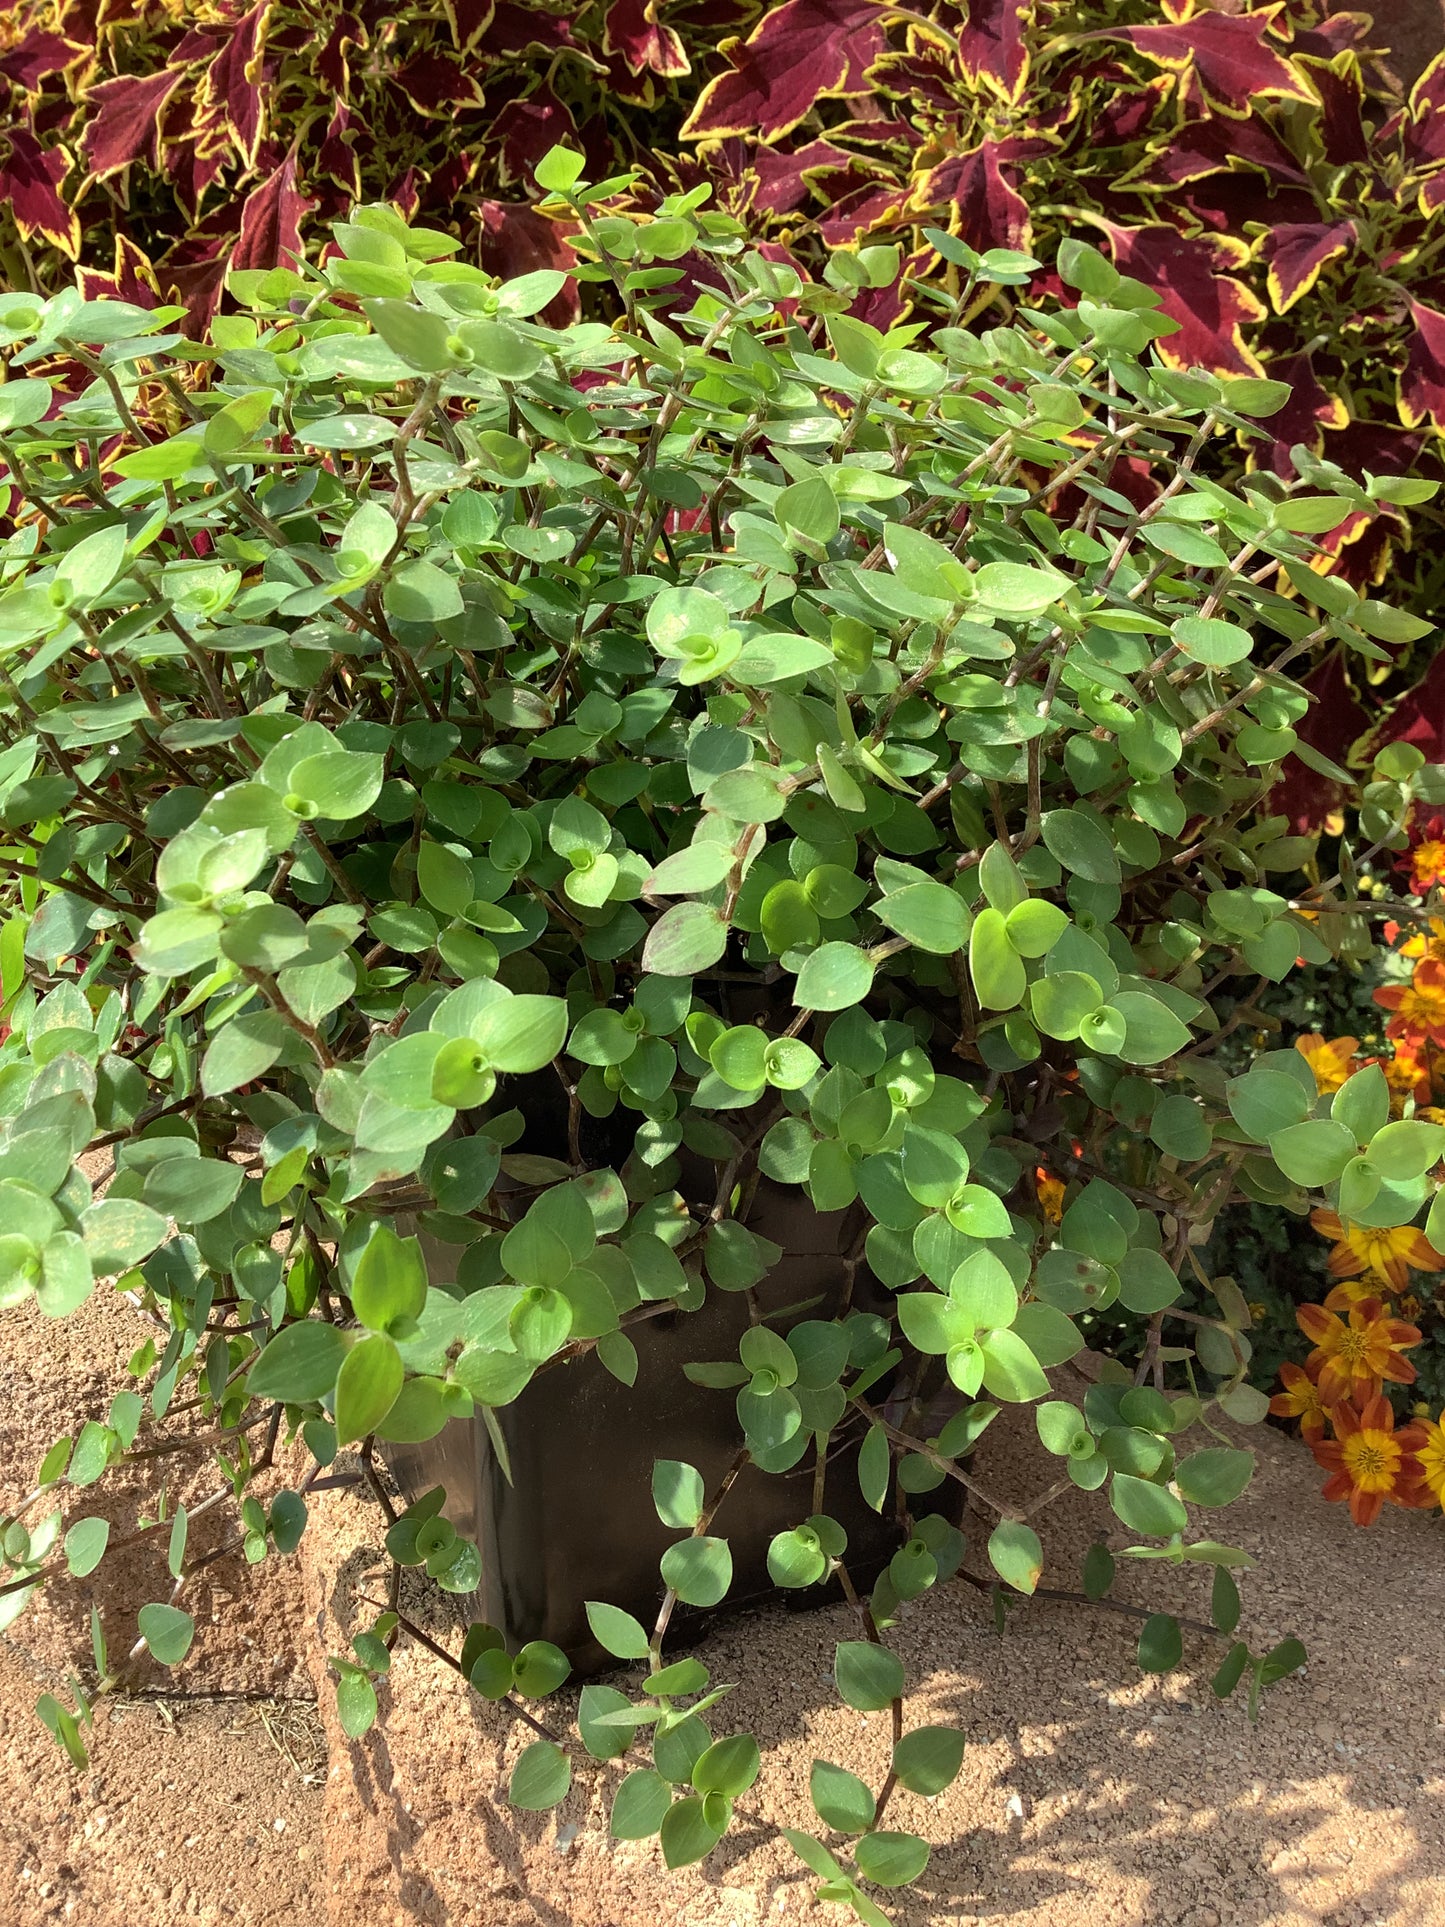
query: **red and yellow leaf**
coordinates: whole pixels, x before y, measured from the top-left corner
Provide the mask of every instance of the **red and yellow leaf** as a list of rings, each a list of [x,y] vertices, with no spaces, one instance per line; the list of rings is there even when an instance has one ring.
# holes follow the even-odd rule
[[[1416,169],[1445,163],[1445,52],[1429,65],[1411,90],[1407,106],[1399,126],[1400,147],[1407,164]]]
[[[434,49],[416,55],[395,71],[394,82],[411,106],[424,115],[450,119],[459,110],[476,110],[484,104],[484,96],[474,71],[448,53]]]
[[[94,54],[93,46],[57,33],[32,28],[0,53],[0,71],[21,94],[35,96],[42,80],[68,71]]]
[[[1255,443],[1254,460],[1288,480],[1296,474],[1290,451],[1301,444],[1317,455],[1322,451],[1325,429],[1338,430],[1345,428],[1350,418],[1344,400],[1323,387],[1308,351],[1293,355],[1272,357],[1267,367],[1270,378],[1287,384],[1291,396],[1281,409],[1261,423],[1271,437],[1268,443]]]
[[[265,123],[265,98],[261,84],[266,35],[273,0],[258,0],[258,4],[231,28],[219,54],[212,61],[206,73],[204,95],[224,119],[247,166],[254,165]]]
[[[1429,420],[1437,430],[1445,426],[1445,313],[1412,299],[1408,305],[1408,329],[1405,359],[1398,376],[1397,394],[1400,419],[1407,427],[1414,428]]]
[[[970,79],[990,86],[1009,100],[1019,99],[1029,70],[1029,51],[1025,35],[1025,24],[1032,11],[1031,0],[964,0],[965,18],[958,35],[958,62]]]
[[[665,77],[676,77],[690,73],[691,65],[682,38],[672,27],[659,24],[657,17],[658,0],[612,0],[605,17],[603,40],[604,52],[621,57],[634,75],[649,71]]]
[[[352,126],[353,116],[349,108],[338,102],[335,112],[328,123],[325,136],[318,150],[316,164],[319,174],[333,182],[355,201],[361,199],[361,173]]]
[[[1262,239],[1261,256],[1267,263],[1267,287],[1276,313],[1283,314],[1312,288],[1325,265],[1355,248],[1358,238],[1354,221],[1345,220],[1336,222],[1308,224],[1285,223],[1271,228]]]
[[[685,137],[715,137],[754,131],[765,142],[791,131],[821,99],[866,91],[868,67],[885,45],[889,9],[879,0],[789,0],[765,15],[746,42],[723,45],[734,67],[708,84],[682,131]]]
[[[1027,249],[1032,234],[1029,210],[1019,189],[1022,161],[1048,149],[1046,143],[1015,139],[1000,142],[987,140],[967,152],[946,158],[915,184],[915,209],[956,234],[980,252],[995,247]]]
[[[304,254],[301,231],[302,218],[316,205],[297,188],[297,150],[294,145],[281,164],[272,170],[248,196],[242,208],[239,237],[232,252],[231,266],[242,269],[261,269],[291,264]]]
[[[504,184],[529,183],[536,166],[552,146],[563,143],[576,146],[578,137],[576,123],[566,105],[544,83],[525,99],[508,102],[492,122],[490,134],[499,147],[498,178]]]
[[[78,253],[80,242],[79,219],[58,190],[71,168],[71,158],[63,146],[43,147],[30,128],[16,124],[0,137],[0,204],[7,204],[21,235],[27,239],[40,234],[72,258]]]
[[[98,110],[86,127],[81,147],[91,175],[101,180],[142,158],[156,166],[164,110],[183,77],[179,70],[168,68],[149,76],[125,76],[99,83],[88,91],[87,102]]]
[[[82,265],[76,271],[77,284],[85,300],[118,299],[143,307],[155,307],[159,298],[159,285],[154,267],[142,250],[126,236],[117,236],[115,244],[114,267],[109,273]]]
[[[1152,63],[1179,74],[1183,99],[1239,119],[1249,115],[1254,101],[1263,97],[1292,99],[1314,104],[1315,96],[1305,77],[1276,49],[1266,44],[1266,34],[1282,9],[1278,3],[1236,16],[1210,10],[1196,11],[1174,23],[1101,29],[1099,37],[1121,38]]]
[[[1267,310],[1244,283],[1226,270],[1243,265],[1247,249],[1220,235],[1185,236],[1162,222],[1131,229],[1109,223],[1107,231],[1115,266],[1161,294],[1161,312],[1178,322],[1180,331],[1156,342],[1156,350],[1167,363],[1180,368],[1201,367],[1218,374],[1262,374],[1262,366],[1244,339],[1245,325],[1263,318]]]

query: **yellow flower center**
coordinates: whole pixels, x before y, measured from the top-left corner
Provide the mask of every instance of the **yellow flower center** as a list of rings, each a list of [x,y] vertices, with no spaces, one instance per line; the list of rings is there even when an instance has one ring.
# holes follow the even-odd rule
[[[1412,985],[1405,992],[1400,1008],[1400,1015],[1406,1022],[1425,1028],[1437,1027],[1445,1022],[1445,988]]]
[[[1336,1356],[1353,1369],[1360,1367],[1365,1361],[1370,1350],[1370,1332],[1348,1324],[1341,1330],[1335,1348]]]
[[[1368,1429],[1352,1435],[1342,1443],[1342,1462],[1353,1484],[1365,1493],[1387,1493],[1394,1489],[1402,1458],[1401,1449],[1393,1434],[1380,1430]]]

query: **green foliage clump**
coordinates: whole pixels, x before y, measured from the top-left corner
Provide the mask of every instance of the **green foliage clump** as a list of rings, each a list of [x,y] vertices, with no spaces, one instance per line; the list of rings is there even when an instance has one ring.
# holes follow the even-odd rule
[[[841,1580],[860,1619],[835,1668],[847,1704],[894,1711],[893,1769],[877,1795],[834,1766],[815,1771],[814,1804],[848,1849],[793,1835],[824,1896],[879,1919],[866,1889],[916,1878],[928,1845],[882,1825],[895,1784],[934,1794],[958,1771],[959,1734],[904,1725],[905,1669],[886,1642],[903,1604],[960,1571],[1006,1603],[1039,1586],[1048,1501],[1073,1487],[1104,1492],[1132,1558],[1203,1566],[1227,1653],[1215,1689],[1268,1685],[1303,1657],[1235,1642],[1243,1552],[1214,1538],[1212,1515],[1247,1486],[1254,1460],[1218,1422],[1258,1420],[1237,1289],[1198,1262],[1217,1215],[1241,1196],[1296,1214],[1321,1195],[1365,1223],[1406,1224],[1427,1206],[1445,1129],[1378,1116],[1362,1084],[1323,1100],[1297,1052],[1267,1051],[1232,1076],[1216,1053],[1252,1008],[1244,989],[1368,944],[1349,852],[1328,878],[1265,802],[1308,704],[1289,671],[1327,637],[1368,656],[1401,618],[1340,584],[1318,616],[1296,594],[1341,497],[1256,474],[1236,492],[1200,478],[1200,455],[1281,403],[1277,384],[1178,373],[1152,356],[1153,298],[1131,283],[978,333],[961,324],[976,284],[1026,288],[1030,259],[955,246],[965,286],[933,337],[809,310],[798,278],[680,199],[662,210],[711,261],[717,287],[661,320],[648,268],[619,269],[624,324],[542,325],[558,272],[498,284],[383,207],[358,210],[325,266],[235,275],[236,313],[191,345],[165,309],[9,297],[0,447],[17,499],[0,597],[0,808],[14,893],[0,948],[11,1030],[0,1053],[0,1302],[68,1316],[102,1280],[136,1291],[161,1322],[107,1415],[56,1444],[37,1479],[38,1523],[8,1522],[6,1619],[56,1572],[90,1570],[107,1548],[71,1501],[193,1402],[213,1425],[250,1558],[295,1548],[310,1487],[339,1450],[427,1440],[456,1417],[488,1424],[541,1372],[606,1370],[629,1385],[654,1311],[738,1293],[756,1310],[732,1358],[695,1360],[696,1397],[734,1403],[739,1456],[713,1492],[690,1465],[660,1464],[652,1499],[670,1530],[655,1623],[593,1601],[594,1636],[639,1675],[583,1693],[580,1749],[540,1736],[516,1766],[514,1803],[552,1805],[587,1758],[645,1756],[619,1787],[611,1825],[685,1865],[710,1851],[761,1769],[754,1741],[711,1729],[726,1689],[662,1649],[675,1606],[715,1607],[733,1583],[726,1495],[739,1468],[816,1470],[768,1563],[784,1589]],[[840,1302],[767,1317],[753,1295],[780,1255],[749,1223],[761,1179],[857,1220],[846,1269],[873,1273],[887,1315]],[[963,1467],[1004,1406],[1030,1405],[1059,1479],[1020,1507]],[[515,1706],[563,1683],[566,1656],[474,1625],[454,1663],[479,1694]],[[867,1502],[904,1520],[904,1543],[865,1599],[828,1497],[844,1444]],[[388,1555],[466,1596],[482,1567],[432,1493],[391,1524]],[[1395,847],[1415,797],[1440,794],[1417,754],[1387,752],[1359,807],[1365,841]],[[336,1665],[346,1730],[365,1731],[401,1620],[389,1612]],[[163,1665],[188,1650],[186,1515],[164,1524],[177,1594],[142,1611],[139,1634]],[[1104,1357],[1080,1406],[1049,1378],[1122,1318],[1136,1370]],[[282,1432],[302,1439],[312,1469],[264,1508],[250,1488]],[[1168,468],[1169,487],[1141,508],[1111,483],[1123,448]],[[577,156],[553,153],[540,178],[587,225]],[[927,1495],[967,1485],[986,1527],[972,1545]],[[1181,1630],[1166,1613],[1145,1624],[1141,1664],[1178,1664]],[[456,1253],[455,1283],[433,1280],[418,1232]],[[597,262],[635,259],[628,237],[593,226]],[[1077,249],[1061,265],[1084,287],[1106,264]],[[45,1716],[82,1753],[77,1717],[52,1699]],[[1096,1549],[1084,1594],[1107,1592],[1114,1562]],[[88,1146],[109,1153],[101,1186],[78,1163]],[[623,1147],[610,1161],[587,1151],[610,1124]]]

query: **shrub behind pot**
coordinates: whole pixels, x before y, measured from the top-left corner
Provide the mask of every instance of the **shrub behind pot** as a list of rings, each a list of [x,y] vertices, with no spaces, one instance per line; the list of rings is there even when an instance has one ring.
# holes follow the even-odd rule
[[[11,1028],[0,1069],[0,1298],[64,1317],[112,1279],[162,1321],[108,1414],[57,1445],[4,1541],[10,1615],[54,1572],[91,1570],[107,1539],[75,1494],[191,1407],[224,1453],[248,1558],[295,1547],[310,1485],[340,1450],[422,1442],[459,1414],[482,1420],[589,1352],[626,1384],[640,1322],[730,1292],[753,1311],[731,1356],[693,1361],[695,1397],[733,1405],[738,1455],[711,1490],[688,1463],[660,1466],[651,1500],[669,1530],[652,1626],[605,1599],[588,1611],[596,1639],[644,1674],[582,1696],[584,1754],[644,1757],[616,1794],[614,1832],[660,1836],[671,1865],[707,1854],[760,1769],[751,1737],[715,1737],[706,1668],[663,1656],[672,1611],[728,1597],[728,1492],[744,1464],[783,1474],[855,1439],[862,1494],[912,1533],[865,1600],[836,1518],[805,1506],[769,1550],[780,1587],[841,1581],[860,1621],[835,1670],[849,1705],[893,1709],[893,1767],[878,1794],[834,1768],[813,1783],[821,1820],[859,1836],[847,1852],[794,1836],[824,1895],[880,1918],[863,1886],[913,1878],[929,1848],[881,1824],[895,1785],[936,1792],[957,1772],[962,1734],[904,1727],[904,1674],[886,1639],[908,1601],[960,1569],[1003,1601],[1035,1590],[1045,1561],[1036,1521],[1061,1491],[1103,1489],[1134,1556],[1200,1564],[1226,1651],[1215,1690],[1270,1683],[1303,1656],[1234,1642],[1243,1553],[1215,1539],[1211,1513],[1247,1485],[1253,1460],[1218,1423],[1261,1418],[1240,1295],[1196,1261],[1217,1212],[1241,1194],[1301,1214],[1319,1196],[1360,1224],[1408,1224],[1429,1202],[1445,1128],[1390,1111],[1377,1066],[1320,1100],[1304,1059],[1284,1048],[1226,1068],[1260,986],[1369,942],[1355,866],[1260,812],[1308,702],[1288,671],[1326,636],[1377,659],[1406,619],[1313,574],[1311,532],[1376,506],[1370,488],[1290,489],[1263,472],[1233,493],[1197,479],[1201,451],[1282,403],[1278,384],[1178,374],[1151,359],[1155,299],[1082,249],[1064,251],[1081,303],[1022,310],[1012,328],[916,335],[810,313],[797,281],[679,199],[662,216],[715,258],[719,289],[664,325],[647,310],[666,268],[621,272],[626,327],[538,325],[562,278],[543,271],[500,287],[384,208],[359,211],[325,269],[234,276],[242,305],[199,349],[168,330],[175,311],[7,296],[0,436],[16,527],[5,548],[3,813],[16,896],[0,947]],[[759,1292],[778,1251],[744,1222],[759,1176],[865,1218],[856,1248],[891,1306],[774,1328]],[[1026,1506],[994,1496],[965,1468],[982,1430],[1005,1403],[1031,1403],[1060,1477]],[[453,1662],[477,1691],[515,1707],[566,1679],[564,1654],[475,1624]],[[466,1596],[481,1562],[430,1497],[393,1522],[390,1555]],[[1443,792],[1415,753],[1382,754],[1359,814],[1366,845],[1396,848],[1411,801]],[[388,1610],[336,1665],[347,1730],[365,1731],[402,1617]],[[174,1584],[140,1614],[139,1639],[163,1665],[188,1650],[186,1524],[164,1518]],[[550,1732],[520,1756],[510,1797],[543,1808],[566,1793],[574,1755]],[[585,226],[603,270],[638,247],[591,220],[575,157],[554,152],[541,175]],[[514,1081],[546,1073],[565,1102],[552,1144],[524,1149]],[[282,1436],[299,1432],[311,1469],[264,1507],[249,1488]],[[1112,484],[1124,450],[1170,465],[1170,487],[1141,510]],[[918,1499],[951,1480],[990,1526],[973,1546]],[[1047,1373],[1091,1345],[1096,1381],[1081,1409],[1054,1397]],[[955,321],[978,279],[1024,285],[1026,257],[967,255]],[[399,1217],[461,1249],[455,1283],[435,1284]],[[1140,1662],[1161,1671],[1181,1657],[1180,1624],[1161,1612],[1143,1626]],[[611,1118],[631,1148],[596,1169],[583,1140]],[[78,1713],[47,1697],[43,1716],[81,1758]],[[124,1677],[105,1635],[96,1624],[99,1685]],[[102,1188],[76,1164],[89,1145],[114,1160]],[[1087,1595],[1108,1591],[1113,1558],[1090,1554]]]

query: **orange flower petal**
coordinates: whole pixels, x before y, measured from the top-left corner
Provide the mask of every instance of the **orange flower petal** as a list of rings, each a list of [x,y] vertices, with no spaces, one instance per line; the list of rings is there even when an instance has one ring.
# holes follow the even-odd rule
[[[1342,1328],[1342,1321],[1336,1315],[1326,1311],[1322,1306],[1310,1303],[1298,1306],[1296,1310],[1297,1323],[1302,1332],[1318,1345]]]

